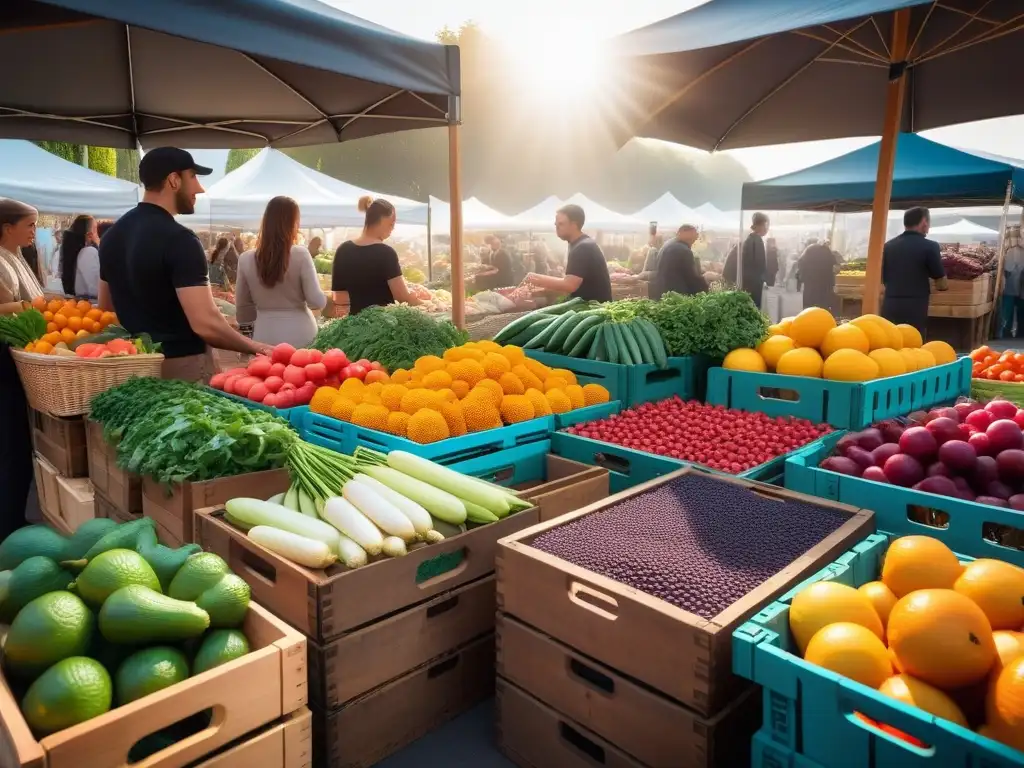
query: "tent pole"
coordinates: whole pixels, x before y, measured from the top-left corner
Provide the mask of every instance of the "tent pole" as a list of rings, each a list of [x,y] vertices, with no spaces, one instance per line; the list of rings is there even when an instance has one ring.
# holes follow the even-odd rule
[[[877,313],[879,309],[882,257],[882,252],[886,238],[897,142],[903,114],[906,80],[910,10],[905,9],[894,12],[892,36],[889,80],[887,90],[884,122],[880,145],[869,241],[862,309],[865,314]]]
[[[433,282],[432,271],[432,208],[428,199],[428,205],[426,226],[427,228],[426,246],[427,262],[428,260],[427,269],[428,282]]]
[[[460,144],[459,146],[460,101],[458,97],[451,97],[448,116],[450,209],[450,253],[452,288],[452,321],[457,328],[465,328],[465,294],[463,260],[463,233]]]
[[[1000,319],[1001,299],[1001,293],[1003,278],[1003,270],[1006,248],[1006,231],[1008,223],[1008,211],[1013,192],[1013,183],[1012,178],[1007,182],[1006,191],[1000,224],[1000,238],[993,296],[993,304],[988,317],[981,325],[987,331],[986,339],[996,336]],[[972,347],[976,340],[971,339]]]

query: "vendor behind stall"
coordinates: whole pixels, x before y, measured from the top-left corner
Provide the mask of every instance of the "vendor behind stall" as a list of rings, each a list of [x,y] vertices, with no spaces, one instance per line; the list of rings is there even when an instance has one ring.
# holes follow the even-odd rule
[[[650,283],[649,298],[657,300],[666,292],[674,292],[683,295],[694,295],[708,290],[708,285],[698,268],[698,264],[691,249],[693,244],[699,238],[699,233],[695,225],[685,224],[679,228],[676,236],[662,247],[656,261],[658,265]]]
[[[475,287],[481,290],[490,290],[513,286],[516,282],[513,275],[513,265],[511,256],[498,237],[492,234],[487,236],[486,243],[488,249],[487,258],[488,269],[477,274],[474,279]]]
[[[886,242],[883,250],[882,277],[885,293],[881,309],[881,316],[895,324],[908,324],[914,326],[926,339],[929,298],[930,300],[930,279],[935,281],[935,286],[938,291],[948,290],[939,244],[926,238],[930,228],[930,211],[923,207],[914,207],[904,213],[905,232]]]
[[[569,244],[565,277],[557,277],[529,272],[524,279],[526,283],[548,290],[568,294],[572,297],[601,302],[612,301],[611,283],[607,263],[603,253],[598,243],[581,231],[585,221],[585,213],[579,205],[569,204],[559,209],[556,214],[555,227],[557,236]]]

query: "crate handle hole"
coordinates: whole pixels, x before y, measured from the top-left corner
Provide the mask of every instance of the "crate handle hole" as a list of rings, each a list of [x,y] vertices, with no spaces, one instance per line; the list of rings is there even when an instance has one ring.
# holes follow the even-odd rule
[[[678,379],[681,375],[681,371],[677,368],[668,368],[664,369],[657,369],[646,374],[645,379],[646,384],[653,384]]]
[[[757,396],[763,400],[776,400],[799,403],[801,399],[800,393],[795,390],[770,387],[759,387],[757,390]]]
[[[926,756],[934,756],[936,749],[911,734],[881,722],[873,720],[862,713],[854,711],[846,715],[847,720],[862,729],[873,733],[893,743],[910,751]],[[909,741],[909,739],[915,739],[916,743]]]
[[[191,746],[212,738],[226,720],[223,707],[218,706],[205,709],[181,719],[165,727],[146,735],[132,744],[125,761],[125,765],[154,764],[161,762],[160,757],[169,757],[172,761],[175,753],[179,753]]]
[[[457,606],[459,602],[459,596],[455,595],[439,603],[429,606],[426,614],[428,619],[449,611]]]
[[[593,463],[597,466],[629,476],[631,464],[629,460],[622,457],[600,452],[595,452],[593,456]]]
[[[982,535],[984,539],[1006,548],[1018,550],[1024,550],[1024,529],[1019,528],[1009,525],[990,522],[984,522],[982,528]]]
[[[436,678],[456,668],[459,664],[460,656],[456,655],[437,664],[429,668],[427,673],[429,678]]]
[[[570,584],[569,598],[573,603],[607,620],[613,621],[617,619],[617,615],[612,611],[617,611],[618,605],[615,599],[589,587],[581,583],[575,581]]]
[[[594,761],[602,765],[605,764],[606,758],[604,749],[585,736],[566,722],[559,720],[559,727],[560,737],[570,745]]]
[[[949,529],[950,516],[949,513],[941,510],[921,505],[907,505],[907,518],[912,522],[938,529]]]
[[[610,695],[614,695],[615,691],[615,683],[612,678],[587,665],[575,658],[569,658],[569,670],[572,675],[590,686]]]
[[[244,549],[233,542],[232,549],[236,555],[231,560],[241,562],[244,569],[252,576],[269,586],[273,587],[276,583],[276,568],[268,562],[254,553]]]
[[[417,569],[415,579],[417,586],[423,589],[431,589],[437,585],[461,574],[468,566],[468,553],[466,547],[461,547],[455,550],[438,555],[421,563]],[[434,549],[444,544],[433,545]]]

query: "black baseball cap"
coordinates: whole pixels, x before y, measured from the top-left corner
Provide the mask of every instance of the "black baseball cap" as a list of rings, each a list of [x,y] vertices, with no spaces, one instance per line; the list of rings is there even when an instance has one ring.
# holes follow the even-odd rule
[[[197,175],[204,176],[213,173],[212,169],[196,164],[192,156],[188,151],[174,147],[159,147],[145,153],[139,164],[139,178],[143,185],[148,188],[160,185],[170,174],[191,170]]]

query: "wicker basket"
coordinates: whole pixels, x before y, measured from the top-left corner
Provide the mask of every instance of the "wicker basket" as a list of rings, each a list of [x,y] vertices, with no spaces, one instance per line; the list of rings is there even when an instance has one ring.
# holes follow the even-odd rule
[[[472,341],[478,341],[492,338],[503,328],[517,319],[529,313],[530,312],[515,312],[513,313],[502,313],[489,316],[482,320],[467,324],[466,329]]]
[[[12,349],[11,353],[14,359],[31,408],[60,417],[78,416],[89,413],[91,399],[98,394],[123,383],[133,376],[148,377],[160,377],[164,357],[161,353],[94,359],[32,353]]]

